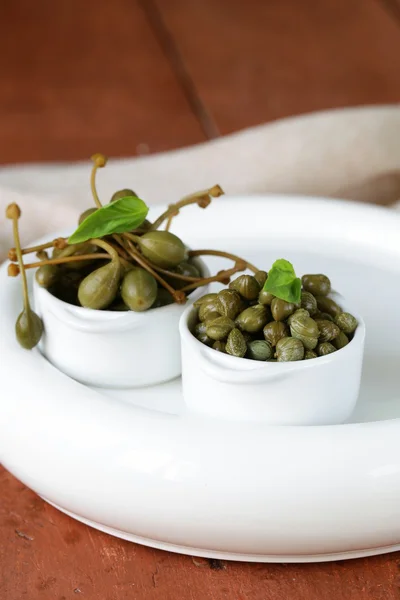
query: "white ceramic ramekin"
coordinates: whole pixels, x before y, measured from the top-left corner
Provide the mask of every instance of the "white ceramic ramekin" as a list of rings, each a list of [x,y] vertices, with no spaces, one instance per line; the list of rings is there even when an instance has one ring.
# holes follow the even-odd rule
[[[352,340],[346,347],[328,355],[311,360],[282,363],[270,363],[234,357],[216,351],[199,342],[190,331],[196,320],[197,309],[188,306],[180,320],[183,395],[186,405],[191,411],[210,416],[233,420],[258,421],[273,425],[323,425],[343,423],[352,413],[358,397],[362,367],[365,332],[364,320],[356,314],[359,324]]]
[[[153,385],[170,380],[180,375],[181,371],[180,343],[178,326],[179,320],[187,305],[173,304],[143,312],[94,310],[71,305],[56,298],[34,281],[34,300],[36,312],[41,316],[44,326],[44,333],[39,347],[44,356],[61,371],[82,383],[99,387],[126,388]],[[190,304],[208,291],[206,286],[194,291],[187,299]],[[206,265],[199,259],[199,263],[205,276],[210,275]]]

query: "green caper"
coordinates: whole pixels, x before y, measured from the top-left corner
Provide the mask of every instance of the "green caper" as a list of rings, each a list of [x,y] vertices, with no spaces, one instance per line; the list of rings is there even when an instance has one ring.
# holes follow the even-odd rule
[[[305,309],[304,308],[300,308],[300,309],[295,310],[295,312],[290,315],[287,320],[289,327],[293,319],[295,319],[300,316],[310,317],[310,313]]]
[[[287,302],[279,298],[274,298],[271,304],[271,308],[272,316],[275,321],[284,321],[294,312],[296,307],[294,303]]]
[[[290,329],[292,337],[300,340],[306,349],[313,350],[317,346],[319,331],[317,323],[310,317],[303,314],[297,314],[297,316],[292,319],[290,325]]]
[[[200,307],[203,303],[206,303],[210,301],[210,300],[214,300],[217,296],[217,293],[209,293],[204,295],[194,302],[193,304],[196,308]]]
[[[96,209],[98,208],[93,207],[84,211],[80,216],[78,222],[79,225],[89,216],[98,210]]]
[[[313,316],[313,317],[316,321],[317,319],[322,320],[328,320],[333,322],[334,320],[332,316],[328,313],[317,310],[317,311]]]
[[[217,309],[216,303],[216,299],[204,302],[204,303],[200,305],[199,312],[199,317],[200,321],[206,321],[213,320],[221,315]]]
[[[351,334],[356,330],[358,323],[357,319],[354,316],[347,312],[343,312],[335,317],[335,322],[342,332],[346,334]]]
[[[249,307],[239,314],[236,320],[236,325],[241,331],[245,331],[251,333],[255,333],[262,330],[266,324],[268,320],[269,314],[269,309],[266,305],[257,304],[257,305]]]
[[[88,308],[95,309],[103,309],[110,305],[117,295],[121,272],[120,264],[118,260],[111,260],[109,263],[93,271],[83,279],[79,286],[78,293],[78,298],[81,305]]]
[[[157,282],[153,276],[144,269],[138,268],[130,271],[124,275],[121,286],[121,296],[125,304],[133,311],[140,312],[147,310],[154,304],[158,293]]]
[[[301,308],[303,308],[309,312],[310,316],[313,316],[317,311],[317,302],[314,296],[311,292],[306,291],[302,291],[301,294]]]
[[[285,322],[279,321],[272,321],[266,325],[263,329],[264,338],[274,347],[280,339],[289,336],[289,331],[288,327]]]
[[[254,276],[246,275],[241,275],[229,284],[229,288],[237,291],[244,299],[249,300],[253,300],[257,299],[260,292],[260,285],[257,280]]]
[[[254,275],[255,280],[256,279],[260,286],[261,289],[264,285],[268,275],[266,271],[259,270],[261,271],[257,271]]]
[[[229,333],[225,348],[227,353],[233,356],[238,357],[244,357],[246,353],[247,349],[247,345],[243,336],[239,329],[235,328]]]
[[[235,323],[227,317],[221,316],[211,321],[207,321],[206,333],[208,337],[216,341],[222,340],[226,338],[231,331],[235,327]]]
[[[302,285],[304,290],[314,295],[322,296],[326,296],[330,293],[331,289],[331,285],[330,281],[328,277],[322,274],[307,274],[302,276]]]
[[[319,342],[329,342],[335,339],[339,335],[340,331],[339,327],[333,322],[328,320],[323,320],[317,319],[316,322],[318,326],[319,332]]]
[[[332,345],[338,350],[344,347],[349,343],[349,339],[346,334],[342,331],[341,330],[337,337],[333,340],[332,341]]]
[[[207,327],[205,323],[200,322],[196,324],[195,328],[194,333],[197,339],[204,344],[210,346],[213,344],[213,340],[207,336],[206,329]]]
[[[317,304],[319,311],[328,313],[333,317],[335,317],[343,311],[338,304],[332,299],[328,297],[324,296],[316,296]]]
[[[250,358],[254,360],[265,361],[273,357],[273,352],[272,347],[270,343],[264,340],[252,340],[247,346],[247,354],[248,358]]]
[[[155,301],[151,307],[152,309],[157,308],[158,308],[169,305],[175,302],[171,294],[164,288],[159,288],[157,292],[157,296]]]
[[[212,346],[213,349],[223,353],[226,353],[226,345],[224,342],[220,341],[215,341]]]
[[[57,280],[60,273],[60,268],[56,265],[52,265],[46,264],[48,265],[43,265],[37,269],[35,274],[35,278],[37,282],[40,286],[45,288],[49,288],[53,286]]]
[[[243,302],[238,292],[234,290],[230,289],[224,289],[219,292],[215,301],[215,305],[218,311],[222,316],[226,316],[234,320],[243,309]]]
[[[133,190],[129,189],[123,189],[114,193],[111,198],[110,203],[115,202],[115,201],[123,198],[132,196],[137,197],[138,197],[136,193]]]
[[[317,353],[313,350],[309,350],[307,349],[304,354],[304,360],[316,358],[318,357]]]
[[[279,340],[276,346],[276,356],[278,362],[282,362],[295,361],[302,360],[304,356],[304,347],[302,342],[298,339],[290,337],[284,337]]]
[[[30,350],[36,346],[39,342],[43,332],[43,324],[39,316],[30,308],[23,310],[18,317],[15,327],[16,336],[19,343],[24,349]]]
[[[329,342],[325,342],[318,344],[318,345],[316,349],[317,353],[319,356],[323,356],[331,353],[336,351],[336,348]]]
[[[268,305],[270,306],[274,298],[274,297],[270,292],[263,290],[261,290],[258,297],[258,302],[261,304]]]
[[[162,268],[167,268],[175,267],[180,263],[186,260],[188,256],[188,251],[180,238],[168,231],[161,231],[155,230],[144,233],[141,237],[136,238],[143,255],[154,264]]]
[[[184,276],[200,278],[201,275],[198,268],[192,264],[184,261],[175,267],[171,269],[171,271],[180,275],[184,275]],[[179,289],[187,285],[189,283],[184,280],[172,277],[168,277],[168,280],[175,289]]]

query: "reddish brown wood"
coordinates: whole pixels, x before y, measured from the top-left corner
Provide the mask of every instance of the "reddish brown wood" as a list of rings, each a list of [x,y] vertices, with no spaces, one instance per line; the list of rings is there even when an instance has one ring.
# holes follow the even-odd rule
[[[155,550],[121,541],[84,526],[49,506],[4,470],[0,470],[0,599],[6,600],[144,600],[288,600],[398,600],[400,596],[400,556],[396,554],[366,559],[322,564],[294,565],[274,565],[212,562]]]
[[[136,0],[115,0],[108,2],[93,0],[2,0],[0,6],[0,163],[45,160],[68,160],[85,159],[98,150],[114,156],[159,151],[203,141],[205,136],[190,108],[173,71],[150,27],[145,14]]]
[[[400,35],[399,22],[380,0],[228,0],[155,0],[165,22],[185,60],[187,68],[196,85],[198,92],[222,134],[266,121],[299,113],[344,106],[373,103],[397,102],[400,97]]]

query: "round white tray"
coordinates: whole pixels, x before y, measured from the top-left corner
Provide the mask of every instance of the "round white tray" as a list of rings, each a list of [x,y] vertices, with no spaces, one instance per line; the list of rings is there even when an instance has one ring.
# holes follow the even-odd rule
[[[228,249],[267,269],[276,258],[283,257],[293,262],[298,273],[326,271],[335,286],[366,319],[367,335],[362,387],[356,411],[347,425],[318,427],[276,427],[201,418],[185,411],[179,380],[151,388],[121,391],[89,389],[55,370],[37,351],[23,351],[14,340],[14,323],[21,306],[19,280],[6,277],[6,265],[0,271],[0,459],[6,468],[45,499],[73,517],[120,538],[193,555],[242,560],[296,562],[341,559],[400,550],[400,217],[389,210],[337,201],[278,196],[217,200],[205,211],[190,207],[177,218],[174,231],[193,247]],[[221,260],[209,260],[212,269],[220,267]]]

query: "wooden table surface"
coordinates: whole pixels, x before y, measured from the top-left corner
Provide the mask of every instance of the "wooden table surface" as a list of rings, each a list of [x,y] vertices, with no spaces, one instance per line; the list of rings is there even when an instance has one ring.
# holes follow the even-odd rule
[[[270,120],[310,111],[363,104],[398,102],[400,98],[400,0],[114,0],[110,2],[98,0],[1,0],[0,11],[0,163],[86,159],[96,150],[112,156],[131,156],[193,144]],[[256,565],[192,559],[123,542],[79,524],[50,507],[3,469],[0,473],[0,600],[63,600],[145,600],[299,600],[400,600],[400,555],[392,555],[353,561],[306,565]]]

